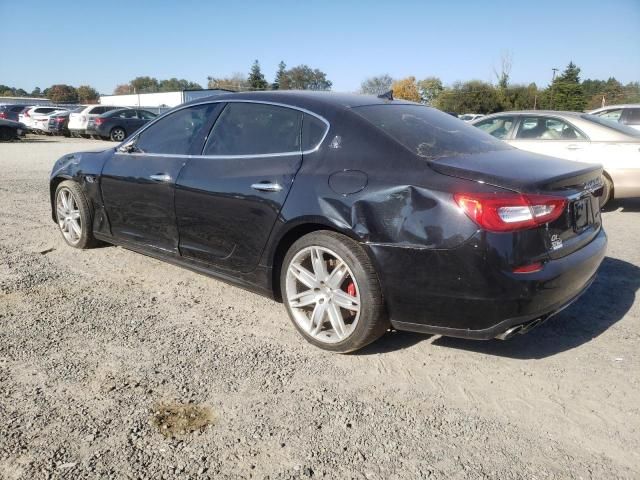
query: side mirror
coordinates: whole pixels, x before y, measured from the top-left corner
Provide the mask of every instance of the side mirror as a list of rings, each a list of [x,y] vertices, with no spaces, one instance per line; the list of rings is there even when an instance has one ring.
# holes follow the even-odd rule
[[[136,138],[135,138],[131,140],[118,147],[117,150],[120,153],[132,153],[138,151],[137,147],[136,146]]]

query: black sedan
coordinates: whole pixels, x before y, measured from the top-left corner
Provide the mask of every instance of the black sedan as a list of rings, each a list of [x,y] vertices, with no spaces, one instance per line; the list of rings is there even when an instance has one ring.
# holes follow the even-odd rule
[[[8,120],[0,118],[0,141],[8,141],[13,139],[17,139],[24,135],[29,129],[22,123],[11,120]]]
[[[97,117],[89,119],[87,127],[87,134],[97,136],[114,141],[121,142],[149,121],[154,119],[157,115],[146,110],[128,109],[122,109],[112,110]]]
[[[366,96],[282,91],[226,94],[182,105],[143,127],[133,138],[108,151],[68,154],[55,162],[50,181],[52,215],[68,245],[86,249],[101,240],[166,260],[283,301],[295,327],[312,344],[331,351],[347,352],[359,349],[392,328],[477,339],[503,338],[526,332],[577,299],[592,282],[605,253],[607,242],[596,197],[602,193],[601,167],[556,159],[520,151],[445,113],[414,103]]]

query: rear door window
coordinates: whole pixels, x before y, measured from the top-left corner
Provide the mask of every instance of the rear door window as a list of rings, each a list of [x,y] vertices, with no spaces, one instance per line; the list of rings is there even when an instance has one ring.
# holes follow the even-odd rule
[[[610,110],[607,110],[603,112],[597,113],[596,115],[603,119],[608,120],[613,122],[617,122],[619,121],[622,114],[622,109],[614,109]]]
[[[566,122],[562,120],[555,118],[537,116],[535,117],[523,117],[516,135],[516,140],[586,140],[586,138],[577,130]]]
[[[178,154],[183,155],[190,154],[192,147],[198,139],[204,136],[204,129],[209,126],[211,114],[217,109],[217,104],[203,104],[181,109],[170,114],[159,120],[141,133],[136,139],[136,147],[144,153],[169,154]]]
[[[138,110],[138,118],[145,120],[150,120],[156,117],[157,115],[151,112],[150,112],[143,110]]]
[[[300,136],[301,138],[302,112],[284,107],[266,104],[236,102],[227,104],[213,127],[204,150],[203,155],[260,155],[297,152],[301,151]]]
[[[496,138],[501,139],[507,139],[516,119],[512,116],[501,116],[485,120],[475,124],[475,126]]]
[[[428,160],[434,160],[444,157],[487,152],[510,149],[511,147],[479,129],[464,122],[448,114],[433,108],[420,105],[408,104],[380,104],[355,107],[352,110],[390,136],[413,153]]]

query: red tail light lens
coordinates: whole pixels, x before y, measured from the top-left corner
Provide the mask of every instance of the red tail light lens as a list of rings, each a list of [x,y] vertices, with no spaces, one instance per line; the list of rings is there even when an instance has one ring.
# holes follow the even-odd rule
[[[94,122],[96,126],[97,125],[101,125],[104,121],[103,119],[99,118],[95,118]]]
[[[8,117],[6,112],[0,112],[0,118],[5,119],[9,118]]]
[[[542,195],[514,194],[462,193],[454,194],[454,199],[463,212],[482,228],[489,231],[498,232],[507,232],[532,228],[556,220],[562,213],[567,204],[567,199],[560,197]]]
[[[65,121],[65,117],[54,117],[54,121],[58,123],[61,123]]]

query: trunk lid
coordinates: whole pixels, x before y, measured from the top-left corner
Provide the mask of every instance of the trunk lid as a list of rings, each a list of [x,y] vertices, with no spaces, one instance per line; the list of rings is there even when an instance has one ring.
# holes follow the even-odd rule
[[[513,149],[482,153],[441,158],[430,163],[430,167],[441,174],[487,184],[525,194],[538,194],[562,197],[567,200],[567,207],[559,218],[538,228],[543,247],[536,252],[534,247],[530,252],[530,256],[535,257],[543,253],[550,258],[557,258],[570,254],[590,242],[597,234],[601,227],[599,199],[603,192],[602,167],[598,165],[565,160]]]

